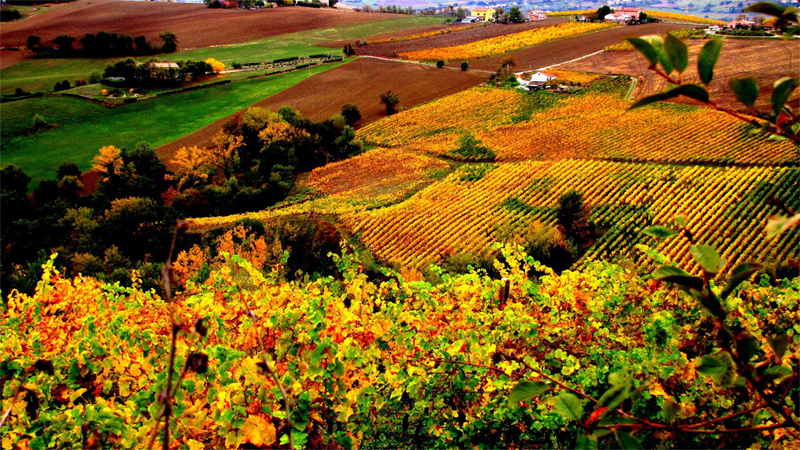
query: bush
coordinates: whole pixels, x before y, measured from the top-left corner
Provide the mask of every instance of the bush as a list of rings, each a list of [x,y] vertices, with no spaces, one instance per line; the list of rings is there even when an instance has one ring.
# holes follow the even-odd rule
[[[386,113],[389,115],[395,114],[398,110],[399,98],[393,91],[387,90],[380,94],[380,101],[385,107]]]
[[[438,62],[437,60],[436,67],[439,68],[443,68],[445,66],[445,62],[443,60],[439,60]]]
[[[0,10],[0,22],[12,21],[21,18],[21,15],[19,11],[15,9],[9,9],[5,10]]]
[[[346,104],[342,106],[341,114],[345,119],[347,125],[352,126],[362,118],[359,108],[353,104]]]
[[[343,52],[345,57],[348,57],[353,56],[356,54],[354,49],[353,49],[352,45],[348,44],[343,47]]]
[[[573,190],[562,195],[559,199],[556,214],[558,225],[562,227],[567,238],[573,240],[576,244],[581,245],[587,242],[591,236],[591,229],[589,221],[589,214],[584,205],[581,194]]]
[[[41,116],[39,114],[35,114],[32,120],[32,123],[33,127],[36,131],[45,129],[50,128],[50,124]]]
[[[448,155],[456,159],[470,161],[494,161],[497,155],[490,149],[482,144],[481,142],[471,135],[464,135],[459,141],[459,147],[448,152]]]
[[[94,71],[89,74],[89,75],[87,80],[89,84],[96,84],[100,82],[102,78],[102,76],[99,72],[95,71]]]
[[[66,90],[71,88],[69,81],[65,80],[61,81],[63,82],[56,82],[54,86],[54,91],[58,92],[61,91]]]
[[[80,86],[84,86],[87,84],[87,80],[85,79],[76,79],[74,80],[74,84],[76,87]]]
[[[460,67],[462,71],[467,71],[469,66],[468,62],[465,61],[461,63]]]
[[[239,63],[235,61],[233,62],[232,63],[232,67],[237,70],[242,68],[242,64]]]
[[[16,87],[14,95],[17,96],[22,96],[27,95],[27,92],[21,88],[20,87]]]

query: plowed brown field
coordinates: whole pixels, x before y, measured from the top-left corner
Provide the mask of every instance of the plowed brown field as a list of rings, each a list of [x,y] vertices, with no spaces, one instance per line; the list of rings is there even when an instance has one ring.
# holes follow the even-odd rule
[[[385,116],[384,106],[378,101],[380,93],[389,89],[397,93],[402,107],[408,108],[473,87],[486,80],[487,74],[478,72],[437,69],[430,66],[365,58],[360,58],[345,65],[323,72],[254,105],[276,111],[282,106],[290,106],[313,120],[323,120],[341,112],[341,106],[346,103],[354,103],[359,109],[363,119],[356,125],[365,124]],[[184,146],[209,146],[213,136],[230,117],[220,120],[196,132],[158,148],[157,152],[163,161],[169,161],[177,150]]]
[[[71,35],[80,39],[84,34],[102,31],[127,34],[132,36],[143,35],[155,41],[163,31],[170,31],[178,37],[181,49],[240,43],[275,35],[381,19],[389,19],[403,17],[394,14],[362,13],[334,10],[293,7],[256,10],[210,9],[201,4],[102,0],[80,0],[25,20],[3,24],[0,35],[3,47],[15,47],[24,45],[28,36],[37,34],[45,43],[60,35]]]
[[[785,76],[800,76],[800,46],[795,42],[779,40],[739,39],[726,39],[718,62],[710,89],[712,99],[724,106],[739,109],[743,106],[736,101],[728,86],[728,79],[732,76],[754,76],[759,80],[760,93],[756,106],[759,110],[768,110],[774,81]],[[666,81],[647,69],[648,65],[645,59],[632,50],[621,52],[606,52],[558,67],[567,70],[587,72],[625,74],[640,77],[642,81],[634,94],[634,98],[638,99],[662,90],[668,87]],[[688,40],[691,63],[683,80],[691,82],[699,82],[694,63],[697,54],[705,41],[699,40]]]

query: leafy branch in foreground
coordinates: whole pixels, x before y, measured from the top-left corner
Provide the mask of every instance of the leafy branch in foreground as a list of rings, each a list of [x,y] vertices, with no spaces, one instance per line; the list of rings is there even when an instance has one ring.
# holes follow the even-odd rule
[[[611,373],[608,379],[609,387],[598,399],[559,380],[512,354],[503,354],[504,358],[516,362],[539,379],[535,381],[521,381],[514,386],[508,399],[511,404],[532,399],[551,391],[559,392],[553,398],[555,411],[568,420],[578,422],[581,428],[575,446],[582,449],[597,448],[599,439],[613,433],[620,448],[643,448],[634,433],[646,429],[674,438],[678,434],[704,434],[713,435],[755,433],[783,429],[796,439],[800,438],[800,427],[790,392],[800,379],[797,360],[784,357],[792,337],[783,333],[770,336],[771,330],[757,330],[766,337],[772,353],[762,352],[757,339],[745,327],[734,325],[728,316],[726,301],[741,284],[763,269],[760,264],[744,263],[737,266],[729,273],[727,282],[720,292],[712,283],[726,262],[713,247],[696,243],[691,232],[687,229],[685,217],[677,216],[674,220],[680,231],[661,226],[652,226],[643,230],[644,234],[657,238],[671,238],[679,235],[689,240],[692,257],[701,269],[701,277],[671,265],[662,265],[652,274],[656,280],[671,283],[694,298],[713,323],[713,331],[706,337],[713,342],[714,351],[699,358],[696,371],[711,378],[718,389],[733,389],[738,392],[733,411],[719,417],[696,422],[676,419],[681,405],[672,399],[662,404],[661,421],[644,418],[634,414],[634,404],[648,387],[649,382],[645,380],[635,388],[633,378],[624,370]],[[760,412],[766,412],[769,418],[766,423],[758,424]],[[585,420],[586,400],[593,408]],[[743,420],[754,425],[735,426]]]

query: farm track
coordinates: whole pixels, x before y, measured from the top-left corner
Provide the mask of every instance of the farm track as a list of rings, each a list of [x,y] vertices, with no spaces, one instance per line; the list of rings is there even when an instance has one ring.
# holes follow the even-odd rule
[[[368,58],[361,58],[310,78],[292,87],[252,105],[276,111],[282,106],[290,106],[312,120],[323,120],[340,113],[342,104],[351,103],[357,105],[363,118],[357,125],[369,123],[386,115],[378,99],[381,92],[390,89],[399,95],[401,107],[408,108],[476,86],[487,79],[487,74],[474,71],[439,70],[434,67]],[[158,148],[157,152],[163,161],[169,161],[178,149],[185,146],[209,146],[213,137],[224,123],[236,115],[233,115],[217,121],[191,134]]]
[[[394,19],[403,17],[395,14],[367,13],[357,13],[298,7],[256,10],[242,10],[210,9],[201,4],[154,2],[135,2],[104,0],[74,2],[18,22],[4,23],[0,35],[3,47],[23,47],[29,35],[41,36],[43,42],[49,42],[59,35],[71,35],[79,39],[85,34],[101,31],[125,34],[132,36],[143,35],[153,41],[158,41],[159,34],[169,30],[178,37],[181,49],[241,43],[276,35],[378,20]],[[10,67],[21,59],[6,49],[0,55],[0,68]]]

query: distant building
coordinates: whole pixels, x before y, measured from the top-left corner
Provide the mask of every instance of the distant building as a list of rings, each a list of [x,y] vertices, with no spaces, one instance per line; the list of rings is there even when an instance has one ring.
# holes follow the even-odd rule
[[[496,10],[491,7],[476,7],[471,10],[471,15],[479,17],[482,21],[491,21],[495,19]]]
[[[731,22],[728,24],[728,28],[732,29],[741,28],[749,28],[756,25],[756,23],[745,19],[740,19],[742,20],[735,20]]]
[[[541,10],[533,10],[528,12],[529,19],[532,21],[544,20],[548,17],[547,16],[546,12]]]

